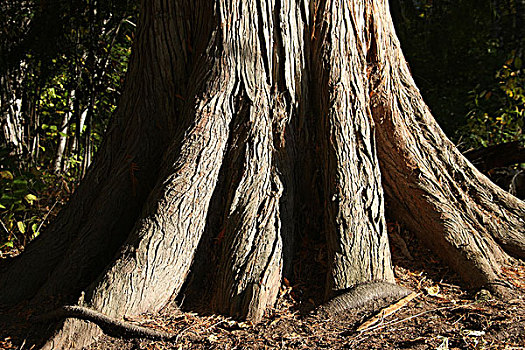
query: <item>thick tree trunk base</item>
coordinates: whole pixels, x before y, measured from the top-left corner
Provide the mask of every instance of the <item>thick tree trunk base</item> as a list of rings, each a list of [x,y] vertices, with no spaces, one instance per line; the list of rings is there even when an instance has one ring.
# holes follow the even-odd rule
[[[388,197],[392,212],[470,284],[505,293],[503,266],[525,256],[525,204],[494,186],[463,158],[437,126],[416,87],[401,52],[385,0],[359,1],[266,1],[262,0],[176,1],[155,0],[142,2],[142,16],[122,112],[117,113],[103,152],[86,181],[52,230],[56,237],[46,235],[0,276],[0,304],[33,297],[35,303],[58,297],[62,305],[85,290],[85,300],[77,306],[64,307],[51,315],[63,317],[75,316],[126,331],[131,327],[118,321],[121,316],[156,312],[178,296],[192,269],[212,261],[210,277],[204,283],[211,289],[210,309],[258,322],[277,300],[280,284],[291,260],[294,237],[310,222],[327,240],[328,272],[324,283],[327,297],[351,290],[324,306],[319,313],[331,314],[387,297],[403,297],[408,291],[395,285],[384,214],[384,198]],[[86,346],[102,332],[95,324],[69,317],[43,348],[65,349]],[[194,262],[200,244],[213,259]]]

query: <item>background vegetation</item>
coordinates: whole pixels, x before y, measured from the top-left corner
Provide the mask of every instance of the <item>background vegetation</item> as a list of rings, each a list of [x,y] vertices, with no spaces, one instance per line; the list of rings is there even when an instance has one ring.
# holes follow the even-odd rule
[[[417,84],[434,115],[448,136],[463,150],[488,146],[511,141],[524,141],[523,126],[525,94],[524,56],[525,24],[525,1],[521,0],[391,0],[391,11],[403,49]]]
[[[0,245],[4,251],[22,247],[30,240],[39,234],[43,225],[67,199],[88,167],[99,145],[108,122],[117,105],[130,55],[134,29],[137,18],[137,0],[9,0],[0,2],[0,64]]]
[[[0,2],[0,19],[3,24],[0,33],[0,254],[15,253],[40,233],[42,229],[66,200],[86,171],[101,141],[108,122],[116,107],[130,56],[137,14],[137,0],[8,0]],[[401,42],[417,83],[436,118],[449,136],[463,150],[488,146],[511,141],[525,142],[523,131],[525,103],[525,78],[523,64],[524,58],[525,0],[463,0],[459,1],[437,0],[391,0],[391,9]]]

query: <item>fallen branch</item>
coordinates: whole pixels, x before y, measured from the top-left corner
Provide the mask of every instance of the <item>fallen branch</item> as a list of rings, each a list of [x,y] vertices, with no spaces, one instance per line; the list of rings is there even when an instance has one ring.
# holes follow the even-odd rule
[[[480,171],[485,172],[498,167],[506,167],[511,165],[525,162],[525,149],[518,140],[513,142],[504,143],[467,151],[463,153]]]
[[[392,304],[387,307],[383,308],[378,314],[367,321],[357,328],[357,331],[364,331],[377,323],[381,320],[390,315],[394,313],[405,306],[411,301],[422,294],[413,292],[407,296]]]
[[[424,311],[414,315],[404,318],[404,319],[388,322],[387,323],[373,326],[370,327],[361,331],[362,333],[374,330],[378,330],[404,322],[418,317],[426,314],[438,311],[447,310],[447,309],[452,310],[463,307],[468,307],[473,305],[475,303],[469,303],[471,304],[449,306],[441,307]]]

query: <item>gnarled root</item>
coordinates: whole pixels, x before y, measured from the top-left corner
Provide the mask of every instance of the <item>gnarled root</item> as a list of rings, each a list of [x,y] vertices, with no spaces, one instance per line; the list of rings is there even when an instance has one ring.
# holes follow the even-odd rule
[[[32,320],[36,322],[42,322],[54,320],[58,320],[68,318],[76,318],[92,322],[96,324],[106,333],[113,336],[127,337],[132,338],[136,337],[157,340],[169,341],[175,338],[176,335],[161,331],[137,325],[135,325],[125,321],[110,317],[98,311],[81,306],[64,306],[48,313],[33,317]]]
[[[359,285],[344,293],[335,297],[326,303],[320,306],[316,311],[316,316],[327,318],[348,310],[361,310],[369,306],[374,303],[386,304],[400,299],[411,293],[409,289],[395,284],[384,282],[373,282]]]

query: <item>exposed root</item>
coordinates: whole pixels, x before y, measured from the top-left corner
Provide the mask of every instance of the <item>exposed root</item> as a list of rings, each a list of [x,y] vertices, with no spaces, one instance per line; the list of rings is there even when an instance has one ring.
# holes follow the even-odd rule
[[[106,333],[110,336],[146,338],[155,340],[170,341],[175,339],[178,335],[132,324],[128,322],[108,316],[98,311],[82,306],[64,306],[47,313],[33,317],[31,321],[40,322],[70,318],[75,318],[92,322],[96,324]],[[403,298],[412,292],[408,289],[391,283],[381,282],[374,282],[360,285],[343,294],[332,299],[328,302],[317,309],[316,314],[319,317],[331,317],[347,310],[357,310],[362,309],[374,303],[378,303],[385,304]]]
[[[360,310],[365,308],[373,303],[378,302],[385,305],[390,302],[400,299],[412,293],[409,289],[395,284],[384,282],[373,282],[356,286],[347,292],[335,297],[326,303],[322,305],[316,310],[316,314],[321,317],[330,317],[348,310]]]
[[[100,312],[81,306],[63,306],[63,307],[44,314],[33,317],[32,320],[36,322],[43,322],[52,320],[56,320],[68,318],[76,318],[92,322],[96,324],[106,333],[113,336],[116,336],[132,338],[146,338],[156,340],[169,341],[175,339],[176,335],[161,331],[141,326],[135,325],[125,321],[110,317]]]

